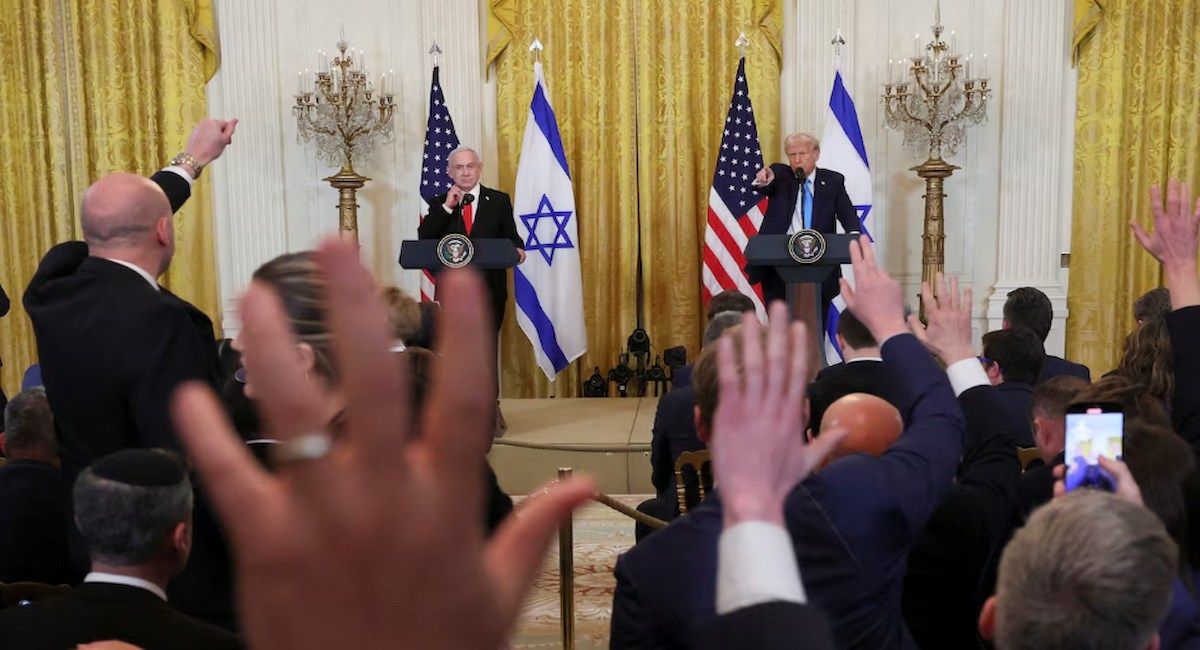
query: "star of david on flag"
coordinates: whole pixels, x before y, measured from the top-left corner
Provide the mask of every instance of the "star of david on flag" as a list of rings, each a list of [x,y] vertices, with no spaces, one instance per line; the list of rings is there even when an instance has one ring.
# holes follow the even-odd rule
[[[876,241],[874,234],[874,224],[871,214],[873,206],[873,188],[867,153],[855,106],[841,74],[840,59],[835,59],[835,72],[821,144],[820,166],[843,174],[847,193],[857,213],[862,235]],[[843,359],[842,351],[836,340],[837,323],[845,304],[844,299],[839,295],[833,299],[825,319],[825,356],[830,364]],[[850,265],[842,265],[842,274],[848,281],[853,282],[853,272]],[[839,222],[837,232],[844,232]]]
[[[586,352],[587,342],[584,318],[580,259],[572,182],[556,119],[545,86],[541,63],[534,63],[535,82],[517,173],[514,202],[518,234],[525,243],[527,256],[524,262],[514,269],[514,289],[518,323],[532,345],[538,367],[551,379]]]
[[[526,253],[539,252],[549,265],[553,265],[555,249],[570,249],[574,247],[568,232],[572,211],[555,209],[547,195],[543,194],[535,212],[519,215],[528,234],[525,243]]]

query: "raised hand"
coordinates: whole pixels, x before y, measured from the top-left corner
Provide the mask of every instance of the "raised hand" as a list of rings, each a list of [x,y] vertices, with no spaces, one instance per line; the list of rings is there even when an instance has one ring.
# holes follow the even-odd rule
[[[452,185],[448,191],[444,205],[446,209],[453,210],[461,201],[465,193],[462,189],[455,185]]]
[[[492,650],[502,645],[558,525],[593,492],[589,481],[578,479],[553,485],[506,521],[489,543],[484,536],[482,466],[491,435],[495,406],[493,352],[482,283],[472,271],[449,271],[438,279],[444,317],[438,319],[440,347],[421,421],[413,427],[406,366],[386,352],[391,343],[385,310],[353,246],[329,240],[318,250],[317,261],[327,285],[338,372],[347,398],[345,426],[332,445],[295,457],[268,475],[237,438],[212,390],[193,382],[177,391],[173,406],[177,429],[202,480],[230,534],[237,563],[242,628],[251,648],[478,648]],[[313,405],[315,389],[293,362],[295,341],[278,296],[267,286],[253,282],[242,303],[247,355],[260,355],[255,386],[270,435],[284,442],[326,440],[327,423]]]
[[[754,315],[748,313],[736,334],[723,337],[718,343],[718,372],[720,396],[713,420],[711,447],[715,480],[720,484],[726,528],[749,519],[783,524],[783,503],[788,493],[816,467],[846,434],[846,430],[826,431],[811,444],[806,444],[804,434],[807,416],[805,401],[808,374],[809,342],[805,325],[799,322],[789,323],[786,306],[780,301],[770,306],[769,324],[765,333]]]
[[[1145,249],[1161,263],[1170,289],[1172,309],[1177,309],[1200,304],[1200,281],[1197,277],[1198,230],[1200,226],[1200,199],[1193,208],[1190,190],[1187,184],[1172,179],[1168,184],[1167,199],[1164,207],[1159,186],[1150,187],[1150,198],[1154,221],[1153,232],[1149,233],[1137,222],[1131,221],[1130,226],[1134,236]]]
[[[237,119],[226,120],[210,119],[201,120],[194,128],[189,138],[186,151],[197,159],[202,165],[206,165],[221,156],[226,147],[232,143],[232,138],[238,122]]]
[[[915,336],[947,365],[975,356],[971,344],[972,289],[968,287],[960,294],[957,278],[951,278],[948,288],[942,273],[937,273],[936,280],[938,290],[935,296],[927,282],[922,284],[922,294],[928,325],[923,325],[915,314],[908,317],[909,326]]]
[[[908,332],[904,315],[904,302],[900,285],[878,266],[873,244],[864,236],[850,243],[850,254],[854,277],[853,287],[845,278],[841,279],[841,294],[851,312],[865,325],[881,346],[891,336]]]
[[[769,166],[763,168],[758,171],[752,184],[757,187],[762,187],[771,184],[774,180],[774,172]]]
[[[1142,507],[1144,503],[1140,488],[1136,482],[1126,464],[1120,460],[1111,459],[1102,455],[1098,457],[1098,464],[1114,478],[1114,494],[1126,501]],[[1064,480],[1067,465],[1059,464],[1053,468],[1052,473],[1056,480],[1053,489],[1054,499],[1063,496],[1066,492]]]

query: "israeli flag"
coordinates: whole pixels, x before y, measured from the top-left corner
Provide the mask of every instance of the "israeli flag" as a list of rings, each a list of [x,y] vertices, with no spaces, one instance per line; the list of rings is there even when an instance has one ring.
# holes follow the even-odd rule
[[[874,241],[874,222],[871,212],[873,204],[873,190],[868,158],[854,103],[840,72],[840,59],[835,65],[835,76],[826,115],[825,127],[821,143],[819,166],[844,174],[847,193],[856,210],[862,235]],[[846,303],[839,294],[832,302],[826,317],[825,358],[831,363],[844,358],[836,340],[837,322]],[[853,273],[850,265],[842,265],[842,275],[852,282]],[[839,222],[837,232],[843,232]]]
[[[550,380],[587,351],[587,340],[584,318],[577,220],[571,179],[555,116],[545,86],[541,62],[534,63],[535,83],[516,179],[514,210],[518,232],[525,243],[526,260],[513,271],[518,323],[532,344],[538,365]]]

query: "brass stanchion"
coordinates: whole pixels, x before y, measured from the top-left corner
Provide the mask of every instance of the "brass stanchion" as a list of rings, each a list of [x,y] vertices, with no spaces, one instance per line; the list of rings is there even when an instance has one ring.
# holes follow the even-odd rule
[[[559,541],[560,599],[562,642],[564,650],[572,650],[574,646],[574,600],[573,596],[574,578],[573,545],[573,515],[560,526]],[[558,470],[558,478],[560,482],[569,479],[572,473],[572,468],[561,466]]]

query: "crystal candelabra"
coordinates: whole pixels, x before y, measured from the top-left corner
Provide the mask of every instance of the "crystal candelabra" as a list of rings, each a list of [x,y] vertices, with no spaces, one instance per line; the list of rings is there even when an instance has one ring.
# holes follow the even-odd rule
[[[318,157],[323,163],[341,168],[336,174],[323,179],[339,191],[339,232],[343,238],[357,242],[357,191],[371,179],[354,172],[353,163],[364,161],[378,145],[393,141],[394,95],[389,87],[392,82],[390,72],[382,75],[378,88],[368,79],[362,51],[350,49],[343,26],[337,45],[339,54],[329,59],[322,50],[317,53],[318,69],[314,72],[306,70],[298,73],[298,86],[292,111],[297,120],[299,141],[316,143]]]
[[[987,100],[991,92],[987,75],[987,55],[983,55],[981,75],[973,76],[973,54],[964,58],[957,53],[954,32],[950,32],[950,42],[943,41],[939,1],[936,6],[932,40],[922,47],[919,34],[914,39],[914,55],[912,59],[901,59],[896,65],[889,61],[888,79],[881,97],[886,127],[903,132],[905,145],[918,156],[928,156],[924,163],[911,168],[926,184],[922,256],[922,279],[935,287],[934,278],[944,267],[943,183],[958,167],[943,160],[943,152],[948,156],[954,155],[963,142],[966,128],[981,123],[986,117]]]

